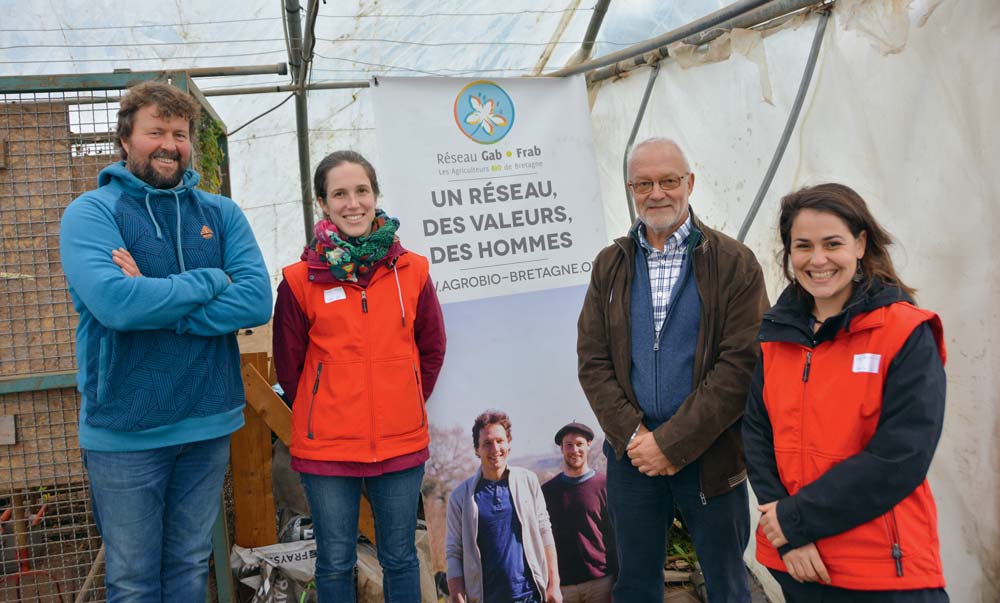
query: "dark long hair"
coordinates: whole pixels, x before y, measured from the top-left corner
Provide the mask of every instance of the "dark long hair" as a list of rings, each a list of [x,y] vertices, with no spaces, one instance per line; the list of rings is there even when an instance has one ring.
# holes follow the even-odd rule
[[[327,173],[333,168],[345,163],[351,163],[359,165],[363,168],[370,181],[372,190],[376,198],[381,194],[375,170],[371,163],[361,154],[352,150],[340,150],[331,153],[322,159],[314,172],[314,194],[320,199],[325,200]]]
[[[863,280],[857,285],[867,289],[874,276],[889,285],[898,287],[912,298],[916,291],[904,283],[897,274],[888,249],[893,243],[892,237],[874,218],[862,197],[850,187],[836,183],[826,183],[800,189],[782,198],[779,220],[779,230],[783,247],[780,259],[784,274],[789,282],[796,283],[789,263],[791,244],[791,228],[794,220],[801,211],[806,209],[833,214],[842,220],[855,239],[864,231],[867,237],[865,254],[861,260]],[[796,284],[800,294],[809,295],[801,286]]]

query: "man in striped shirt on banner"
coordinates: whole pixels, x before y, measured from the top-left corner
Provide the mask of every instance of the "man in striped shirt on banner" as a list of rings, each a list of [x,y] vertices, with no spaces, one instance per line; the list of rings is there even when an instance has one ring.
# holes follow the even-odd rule
[[[712,603],[749,603],[748,576],[742,557],[750,535],[749,506],[739,424],[758,350],[755,337],[764,310],[769,307],[761,268],[749,248],[704,224],[690,211],[689,200],[696,178],[682,149],[673,141],[655,137],[636,144],[629,153],[628,176],[639,219],[631,230],[598,254],[578,325],[579,380],[606,436],[608,503],[618,549],[619,576],[613,591],[615,601],[662,602],[664,589],[663,570],[667,547],[667,532],[678,510],[692,536]]]

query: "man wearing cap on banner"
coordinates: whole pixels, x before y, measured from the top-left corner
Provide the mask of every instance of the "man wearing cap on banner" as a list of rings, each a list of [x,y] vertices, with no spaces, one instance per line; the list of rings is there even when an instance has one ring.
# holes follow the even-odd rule
[[[675,142],[655,137],[634,145],[628,157],[628,180],[639,218],[628,234],[601,251],[594,262],[591,280],[578,323],[578,366],[580,382],[606,436],[608,500],[618,549],[619,575],[614,588],[614,600],[636,603],[662,601],[668,529],[678,509],[690,533],[705,577],[709,601],[713,603],[748,603],[751,597],[742,555],[749,538],[749,506],[739,424],[758,351],[756,335],[764,310],[769,307],[762,272],[752,252],[742,244],[704,225],[690,210],[688,201],[696,179],[683,152]]]
[[[606,477],[590,467],[588,459],[594,436],[592,429],[583,423],[572,422],[559,429],[555,435],[555,443],[560,446],[565,470],[541,486],[551,520],[558,559],[560,579],[564,603],[611,603],[612,575],[614,560],[613,539],[607,502]]]

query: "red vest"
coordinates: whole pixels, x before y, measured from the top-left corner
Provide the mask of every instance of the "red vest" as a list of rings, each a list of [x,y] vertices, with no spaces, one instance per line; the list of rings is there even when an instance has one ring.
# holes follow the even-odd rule
[[[763,398],[772,425],[775,456],[781,480],[791,496],[843,460],[862,451],[877,429],[882,405],[882,394],[889,366],[912,332],[925,321],[933,330],[941,358],[946,360],[941,322],[934,313],[900,302],[854,317],[847,332],[840,331],[834,339],[811,348],[787,342],[762,342],[764,374]],[[935,502],[926,478],[913,492],[883,516],[839,534],[815,542],[834,587],[859,590],[905,590],[945,586],[940,558]],[[757,560],[769,568],[788,572],[777,551],[758,528],[757,537]],[[893,555],[893,545],[899,545],[902,556],[902,577]]]
[[[283,269],[284,278],[309,321],[309,344],[293,407],[291,453],[298,458],[328,461],[376,462],[419,451],[427,447],[429,442],[426,411],[420,381],[420,359],[414,336],[414,324],[419,296],[428,277],[428,259],[414,253],[407,253],[399,257],[394,271],[384,266],[378,268],[366,289],[350,283],[315,283],[309,281],[307,262],[299,262]]]

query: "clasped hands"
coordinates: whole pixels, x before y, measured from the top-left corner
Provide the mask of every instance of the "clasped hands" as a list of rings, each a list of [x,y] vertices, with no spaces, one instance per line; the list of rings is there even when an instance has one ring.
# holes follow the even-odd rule
[[[814,543],[810,543],[794,549],[783,555],[782,559],[792,578],[799,582],[822,582],[826,584],[830,583],[829,574]],[[777,513],[777,501],[757,506],[762,515],[759,522],[763,533],[770,543],[776,548],[787,545],[788,541],[781,528]]]
[[[637,434],[628,445],[626,452],[633,465],[642,473],[648,476],[671,476],[677,473],[678,469],[668,460],[656,442],[651,431],[644,426],[640,424]]]

